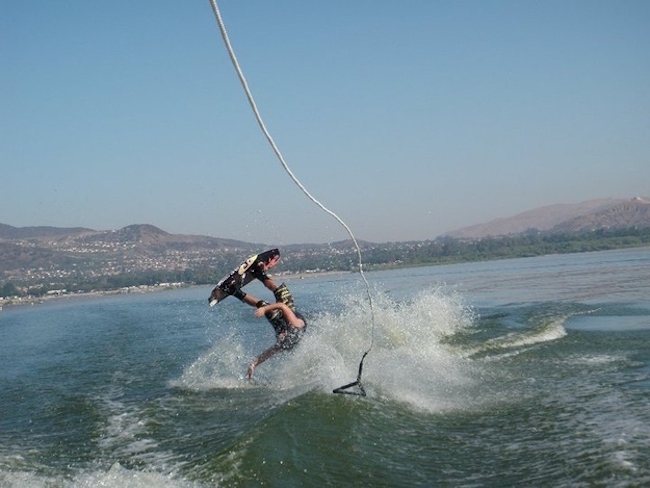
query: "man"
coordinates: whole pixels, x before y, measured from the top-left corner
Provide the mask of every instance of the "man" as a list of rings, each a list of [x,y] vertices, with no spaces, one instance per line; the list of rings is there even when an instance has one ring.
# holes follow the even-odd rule
[[[252,361],[248,367],[248,379],[252,379],[256,367],[280,351],[292,349],[300,340],[306,329],[307,325],[304,317],[296,310],[291,293],[284,283],[279,286],[270,278],[266,275],[263,265],[250,270],[254,277],[261,281],[275,296],[276,302],[270,304],[244,292],[240,288],[228,289],[224,290],[226,294],[231,294],[244,303],[256,308],[255,317],[265,316],[274,328],[277,340],[276,344],[263,352]]]

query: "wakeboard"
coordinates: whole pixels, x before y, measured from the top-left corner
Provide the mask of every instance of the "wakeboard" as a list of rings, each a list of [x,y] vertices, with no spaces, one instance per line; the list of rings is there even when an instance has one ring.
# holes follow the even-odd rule
[[[232,294],[236,290],[243,287],[255,278],[253,271],[257,269],[265,271],[276,265],[280,258],[280,253],[278,249],[272,249],[250,256],[227,275],[223,277],[212,291],[208,300],[210,307],[214,306],[221,301]]]

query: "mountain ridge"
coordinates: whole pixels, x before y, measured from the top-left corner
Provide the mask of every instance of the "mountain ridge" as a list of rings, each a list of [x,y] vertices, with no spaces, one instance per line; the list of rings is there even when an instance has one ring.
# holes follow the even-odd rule
[[[540,207],[513,215],[457,229],[435,237],[449,237],[461,239],[477,239],[521,234],[533,229],[540,232],[578,232],[603,228],[609,229],[613,228],[639,226],[650,226],[650,198],[642,197],[635,197],[630,199],[614,198],[594,199],[572,204],[561,203]],[[17,227],[0,223],[0,241],[10,241],[27,239],[36,243],[56,239],[61,245],[66,241],[83,243],[87,245],[94,242],[111,243],[128,243],[138,247],[149,247],[154,249],[175,248],[182,250],[208,248],[237,248],[255,250],[269,245],[269,243],[252,243],[240,240],[199,235],[172,234],[150,224],[134,224],[115,230],[97,230],[81,227],[62,228],[47,226]],[[293,243],[284,247],[300,248],[311,244]],[[342,245],[345,241],[330,243],[331,246]],[[358,241],[364,244],[374,244],[368,241]]]
[[[631,199],[599,199],[589,200],[573,204],[556,204],[537,208],[508,217],[495,219],[491,221],[457,229],[444,234],[444,236],[462,239],[475,239],[522,234],[532,229],[542,232],[556,233],[572,231],[577,232],[602,228],[614,228],[634,226],[650,226],[650,199],[643,197],[635,197]]]
[[[26,239],[37,242],[55,239],[62,245],[66,240],[73,242],[81,242],[87,244],[95,242],[116,242],[148,245],[157,244],[178,244],[189,248],[193,245],[217,247],[240,247],[247,248],[258,244],[232,239],[198,235],[172,234],[150,224],[134,224],[115,230],[95,230],[81,227],[61,228],[45,226],[17,227],[0,223],[0,240],[8,241]]]

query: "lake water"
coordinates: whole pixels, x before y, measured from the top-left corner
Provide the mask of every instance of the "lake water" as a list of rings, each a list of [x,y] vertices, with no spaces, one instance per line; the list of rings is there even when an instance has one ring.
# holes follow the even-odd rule
[[[152,294],[61,300],[39,306],[6,308],[0,312],[0,486],[38,487],[377,486],[609,486],[650,486],[650,248],[463,264],[366,273],[372,288],[374,321],[358,274],[287,280],[298,305],[309,318],[309,330],[296,349],[258,366],[254,383],[244,379],[249,360],[275,341],[270,325],[232,298],[211,309],[207,307],[208,286]],[[355,380],[361,354],[373,344],[363,366],[367,397],[331,394],[332,389]],[[255,282],[246,290],[269,300],[268,292]]]

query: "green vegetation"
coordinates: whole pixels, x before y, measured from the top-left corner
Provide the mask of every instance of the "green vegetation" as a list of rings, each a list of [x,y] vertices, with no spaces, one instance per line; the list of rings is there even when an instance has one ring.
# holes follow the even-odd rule
[[[0,290],[0,296],[6,297],[18,295],[19,291],[13,283],[5,283]]]
[[[630,228],[611,230],[601,229],[594,232],[554,234],[545,234],[533,230],[517,236],[493,237],[474,240],[463,240],[447,238],[416,244],[401,253],[388,249],[382,254],[369,250],[366,256],[366,262],[378,268],[390,263],[389,259],[404,266],[413,266],[513,258],[537,256],[551,254],[564,254],[608,250],[633,247],[640,247],[650,245],[650,228]]]

